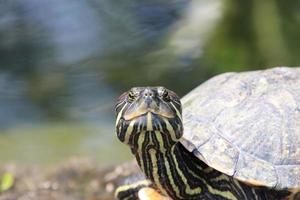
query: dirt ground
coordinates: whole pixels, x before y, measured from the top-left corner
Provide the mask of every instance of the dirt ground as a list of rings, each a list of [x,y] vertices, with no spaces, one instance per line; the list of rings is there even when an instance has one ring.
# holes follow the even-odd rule
[[[113,200],[113,192],[117,183],[126,176],[137,172],[138,170],[137,166],[133,163],[126,163],[120,166],[102,167],[89,159],[73,158],[61,165],[52,167],[38,166],[19,166],[11,164],[0,166],[0,176],[7,172],[13,175],[14,179],[13,185],[7,190],[1,193],[0,194],[0,200]]]

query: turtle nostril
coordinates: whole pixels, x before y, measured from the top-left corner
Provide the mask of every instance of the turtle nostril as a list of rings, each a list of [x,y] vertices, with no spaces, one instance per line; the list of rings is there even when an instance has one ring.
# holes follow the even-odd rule
[[[148,90],[144,91],[143,97],[144,96],[146,98],[152,98],[154,95],[152,91]]]

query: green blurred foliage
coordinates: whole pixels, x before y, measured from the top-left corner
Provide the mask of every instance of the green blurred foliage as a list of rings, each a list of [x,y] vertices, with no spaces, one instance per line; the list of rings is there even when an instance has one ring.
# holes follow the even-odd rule
[[[13,185],[14,183],[14,179],[15,179],[13,174],[9,172],[5,172],[1,177],[0,182],[0,193],[10,189]]]
[[[300,22],[299,17],[300,1],[288,1],[272,0],[262,1],[254,0],[250,1],[244,0],[239,1],[235,0],[227,0],[224,8],[225,10],[223,18],[220,21],[210,39],[207,41],[203,57],[204,62],[207,66],[208,70],[215,74],[228,71],[235,71],[250,70],[266,68],[277,66],[298,66],[300,62],[299,52],[300,54],[300,42],[299,38],[300,32]]]

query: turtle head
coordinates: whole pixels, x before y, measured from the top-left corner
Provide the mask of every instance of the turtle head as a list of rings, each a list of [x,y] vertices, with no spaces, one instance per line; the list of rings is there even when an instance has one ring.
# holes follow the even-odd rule
[[[141,141],[148,141],[149,144],[152,143],[164,142],[164,146],[175,144],[179,140],[183,133],[183,129],[181,117],[182,111],[180,100],[178,96],[173,92],[163,87],[135,87],[124,93],[119,97],[115,106],[116,118],[116,132],[120,141],[129,145],[134,148],[138,146],[138,144],[142,144]]]

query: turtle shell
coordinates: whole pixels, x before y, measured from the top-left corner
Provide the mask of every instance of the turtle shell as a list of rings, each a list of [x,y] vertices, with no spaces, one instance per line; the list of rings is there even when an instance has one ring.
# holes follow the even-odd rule
[[[290,188],[300,188],[300,68],[279,67],[267,70],[237,73],[227,73],[216,76],[207,81],[193,90],[182,99],[183,110],[184,135],[181,141],[186,148],[207,164],[215,169],[249,184],[279,189]]]

